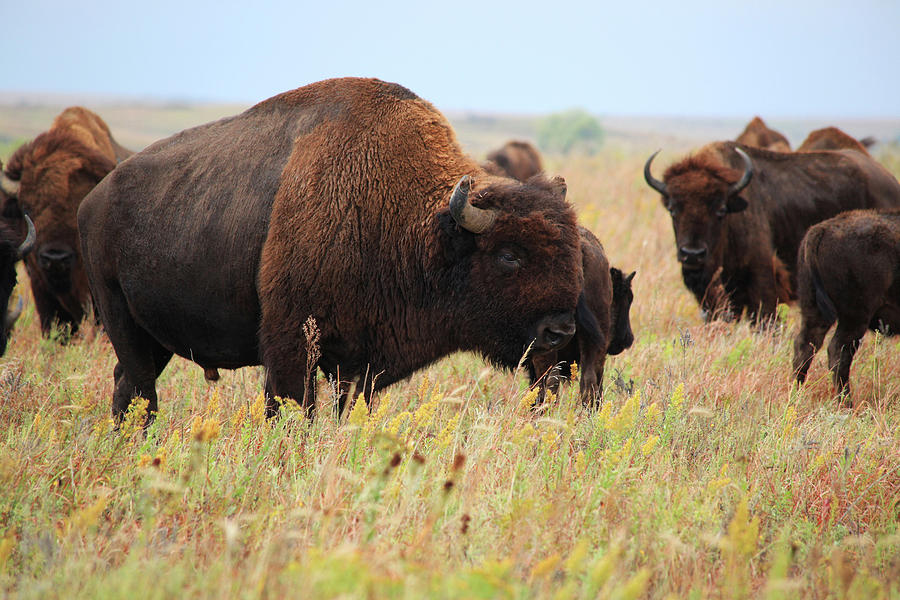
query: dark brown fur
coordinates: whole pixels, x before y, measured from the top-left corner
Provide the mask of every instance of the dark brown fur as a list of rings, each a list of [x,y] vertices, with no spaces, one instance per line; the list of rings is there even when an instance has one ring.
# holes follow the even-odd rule
[[[827,332],[836,321],[837,327],[828,348],[828,366],[832,370],[835,388],[843,394],[849,394],[849,371],[854,354],[866,330],[880,330],[890,336],[900,331],[900,210],[886,211],[853,211],[844,213],[810,228],[801,245],[798,261],[798,288],[802,322],[794,344],[794,371],[799,382],[803,383],[814,355],[821,347]]]
[[[580,370],[580,394],[583,402],[589,406],[599,400],[602,394],[604,366],[607,355],[616,355],[630,347],[634,340],[630,322],[630,309],[633,299],[631,284],[634,273],[624,276],[620,270],[610,267],[601,243],[588,229],[581,227],[584,280],[584,292],[587,314],[578,313],[576,333],[568,346],[558,351],[534,354],[527,365],[533,385],[539,378],[544,377],[543,385],[555,393],[558,388],[560,377],[568,377],[572,363],[578,363]]]
[[[859,141],[836,127],[828,127],[812,131],[797,149],[797,152],[802,152],[846,149],[855,150],[867,155],[869,154],[865,146]]]
[[[34,221],[37,237],[35,248],[25,261],[43,334],[48,336],[55,322],[62,324],[75,333],[91,301],[87,278],[81,262],[76,219],[76,212],[81,201],[94,186],[116,166],[116,151],[125,151],[110,137],[108,129],[100,117],[81,107],[70,107],[56,118],[52,128],[15,151],[7,167],[7,173],[11,179],[19,181],[18,202]]]
[[[739,144],[781,152],[790,152],[791,150],[789,142],[785,136],[778,132],[769,128],[760,117],[755,116],[735,140]]]
[[[533,178],[527,184],[488,175],[462,152],[448,123],[433,106],[400,86],[370,79],[346,78],[315,83],[266,100],[242,114],[192,129],[157,143],[122,164],[88,196],[78,213],[82,244],[98,310],[118,356],[113,412],[120,416],[134,395],[147,397],[156,411],[155,380],[174,352],[210,369],[264,364],[270,411],[276,396],[291,397],[312,408],[308,384],[316,366],[342,382],[364,377],[367,395],[456,350],[476,350],[498,365],[514,369],[539,324],[553,318],[574,329],[574,312],[582,282],[580,244],[573,209],[564,201],[565,185],[560,179]],[[448,211],[448,201],[455,184],[466,174],[475,177],[469,197],[474,206],[499,210],[492,227],[479,235],[460,228]],[[317,347],[310,347],[303,328],[311,317],[316,329]],[[127,251],[127,261],[111,259]]]
[[[495,175],[510,177],[523,182],[543,172],[543,168],[540,155],[536,148],[528,142],[524,141],[510,140],[499,149],[489,153],[486,160],[481,166],[488,172]]]
[[[704,249],[705,257],[697,262],[679,252],[685,284],[708,314],[723,313],[722,306],[710,303],[710,297],[723,298],[723,293],[709,293],[719,267],[719,284],[728,303],[724,313],[739,316],[745,309],[753,319],[773,317],[777,303],[791,300],[797,252],[801,238],[810,226],[844,211],[859,208],[887,208],[900,206],[900,185],[894,177],[869,156],[853,150],[803,153],[782,153],[742,146],[753,162],[754,174],[748,187],[735,196],[728,196],[729,187],[741,177],[743,163],[732,142],[719,142],[705,147],[697,153],[670,166],[663,177],[668,190],[661,202],[671,213],[677,248]]]

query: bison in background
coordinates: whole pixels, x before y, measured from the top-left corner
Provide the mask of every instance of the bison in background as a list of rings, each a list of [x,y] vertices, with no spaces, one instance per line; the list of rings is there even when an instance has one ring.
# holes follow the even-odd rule
[[[569,345],[560,350],[543,353],[533,353],[527,365],[532,384],[542,377],[541,399],[545,388],[557,393],[560,377],[571,378],[571,363],[578,363],[581,372],[580,393],[583,403],[589,405],[599,400],[602,394],[604,366],[607,355],[617,355],[632,345],[634,339],[630,322],[630,308],[633,301],[632,282],[635,272],[625,276],[618,268],[610,268],[601,243],[588,229],[581,227],[585,306],[579,305],[576,315],[576,333]]]
[[[63,325],[68,332],[75,333],[91,301],[87,278],[82,265],[76,219],[77,207],[89,191],[115,167],[117,160],[130,154],[113,139],[107,126],[99,116],[81,107],[69,107],[56,117],[50,129],[16,150],[7,165],[5,176],[20,207],[33,218],[36,231],[35,251],[25,260],[42,332],[46,337],[55,324]]]
[[[755,116],[745,128],[743,132],[736,138],[735,142],[739,144],[781,152],[791,152],[790,144],[785,136],[778,132],[769,128],[760,117]]]
[[[293,398],[309,410],[313,409],[315,368],[344,382],[362,378],[367,396],[452,352],[471,349],[500,367],[515,368],[529,345],[542,352],[562,347],[574,334],[576,309],[583,284],[579,233],[562,178],[533,177],[526,183],[488,174],[463,152],[443,114],[404,87],[374,79],[343,78],[318,82],[265,100],[241,114],[181,132],[131,157],[95,188],[79,207],[78,222],[87,272],[99,315],[119,359],[114,371],[113,414],[120,418],[135,396],[147,397],[151,413],[158,409],[155,380],[175,353],[209,369],[265,365],[268,413],[277,410],[276,396]]]
[[[885,211],[849,211],[811,227],[802,241],[798,258],[798,293],[802,319],[801,327],[795,339],[793,366],[798,382],[805,382],[811,361],[822,345],[827,332],[836,321],[837,327],[828,347],[828,365],[833,374],[834,387],[842,394],[849,394],[849,371],[853,357],[866,330],[877,330],[890,335],[900,332],[900,210]]]
[[[867,148],[861,141],[857,140],[836,127],[828,127],[812,131],[797,149],[797,152],[805,152],[831,150],[840,150],[844,149],[855,150],[864,154],[869,155]]]
[[[684,282],[708,315],[729,314],[738,317],[745,310],[753,321],[774,317],[777,303],[792,300],[797,252],[801,239],[810,226],[844,211],[859,208],[888,208],[900,206],[900,182],[867,154],[852,150],[804,153],[781,153],[725,142],[716,142],[670,166],[660,182],[651,175],[651,164],[656,152],[646,162],[644,172],[646,182],[661,194],[662,205],[670,212]]]
[[[494,175],[510,177],[523,182],[543,172],[540,154],[534,146],[528,142],[524,141],[510,140],[499,149],[490,153],[482,164],[485,171]]]

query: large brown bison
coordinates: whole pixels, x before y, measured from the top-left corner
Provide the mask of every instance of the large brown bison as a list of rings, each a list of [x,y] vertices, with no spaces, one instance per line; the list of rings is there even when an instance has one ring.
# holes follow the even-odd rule
[[[571,363],[578,363],[581,372],[580,395],[585,404],[592,404],[602,396],[603,376],[606,356],[619,354],[632,345],[634,339],[630,322],[630,308],[633,301],[632,282],[635,272],[626,276],[617,268],[610,268],[601,243],[590,231],[581,227],[585,305],[579,304],[576,314],[576,332],[570,343],[561,350],[533,354],[527,365],[532,383],[543,377],[542,394],[544,387],[556,393],[560,377],[567,378],[571,376]]]
[[[70,107],[57,116],[50,129],[16,150],[7,165],[5,176],[12,186],[20,207],[33,218],[37,234],[35,250],[25,261],[43,335],[49,335],[55,323],[62,325],[70,332],[76,332],[91,302],[87,278],[81,263],[76,217],[76,212],[81,201],[94,186],[115,167],[117,159],[128,154],[112,137],[107,126],[99,116],[81,107]]]
[[[669,166],[661,182],[651,175],[652,155],[646,163],[644,173],[647,183],[661,194],[663,205],[671,215],[679,260],[685,284],[708,314],[713,315],[722,310],[738,317],[745,309],[753,320],[773,317],[777,303],[791,300],[797,252],[801,239],[810,226],[844,211],[859,208],[887,208],[900,206],[900,183],[871,157],[854,150],[801,153],[779,153],[728,142],[719,142],[708,145],[695,154]],[[724,298],[725,307],[718,304],[717,298]]]
[[[900,210],[886,211],[850,211],[811,227],[804,238],[798,255],[798,294],[802,317],[802,325],[795,339],[793,364],[797,380],[801,383],[805,381],[812,358],[822,345],[826,334],[836,321],[837,326],[828,348],[828,360],[836,389],[844,394],[849,394],[849,372],[852,359],[866,330],[879,330],[887,334],[896,334],[900,329]]]
[[[850,149],[869,155],[867,148],[863,143],[835,127],[828,127],[812,131],[797,149],[798,152]]]
[[[22,213],[14,197],[16,190],[15,182],[9,181],[2,172],[2,165],[0,165],[0,304],[3,308],[0,320],[0,356],[4,355],[10,333],[15,322],[21,314],[22,306],[21,298],[16,308],[11,313],[8,307],[10,298],[17,281],[16,263],[24,258],[33,246],[35,238],[34,226],[30,218]]]
[[[366,392],[383,387],[456,350],[476,350],[497,365],[514,369],[530,343],[541,352],[563,346],[575,331],[574,315],[582,286],[580,242],[574,212],[565,199],[564,180],[535,178],[526,183],[489,175],[462,151],[443,114],[402,86],[373,79],[344,78],[319,82],[269,98],[239,115],[188,130],[154,144],[120,165],[83,201],[78,214],[83,253],[97,309],[117,355],[112,412],[119,417],[137,395],[150,399],[149,410],[157,411],[155,381],[174,353],[209,369],[264,364],[270,414],[277,396],[292,398],[312,409],[311,381],[316,367],[345,381],[364,377]]]
[[[534,146],[526,141],[510,140],[500,148],[488,154],[486,160],[481,166],[491,174],[510,177],[524,182],[533,176],[543,172],[540,154]]]
[[[791,150],[789,142],[785,136],[778,132],[769,128],[760,117],[755,116],[748,124],[742,133],[734,140],[739,144],[781,152],[790,152]]]

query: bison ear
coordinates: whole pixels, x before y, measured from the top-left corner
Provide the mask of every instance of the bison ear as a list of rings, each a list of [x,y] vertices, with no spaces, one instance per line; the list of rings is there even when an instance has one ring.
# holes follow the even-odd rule
[[[726,201],[726,211],[729,213],[735,213],[743,211],[748,207],[748,203],[742,196],[738,195],[731,195]]]
[[[630,284],[634,278],[636,274],[636,271],[632,271],[625,279],[625,283]]]
[[[550,182],[552,187],[556,191],[561,195],[562,199],[565,199],[567,191],[567,185],[564,178],[560,176],[554,176]]]

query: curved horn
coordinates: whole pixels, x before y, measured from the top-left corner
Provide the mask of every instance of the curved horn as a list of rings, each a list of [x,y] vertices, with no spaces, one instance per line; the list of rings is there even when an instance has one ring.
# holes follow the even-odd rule
[[[5,172],[0,171],[0,189],[9,196],[13,197],[17,197],[19,189],[20,182],[12,179],[7,176]]]
[[[471,177],[465,174],[454,187],[449,203],[450,213],[459,226],[473,233],[478,234],[482,233],[490,228],[496,218],[496,211],[477,208],[471,205],[468,200],[471,183]]]
[[[6,314],[4,320],[4,331],[8,332],[11,330],[15,323],[21,315],[23,310],[23,299],[19,296],[17,306],[15,310]]]
[[[665,183],[654,178],[651,173],[651,164],[655,156],[662,150],[656,150],[648,159],[645,164],[644,171],[644,176],[645,180],[649,186],[661,194],[667,195],[667,188]]]
[[[744,171],[740,180],[729,188],[729,196],[736,194],[746,187],[750,183],[753,173],[753,165],[749,156],[739,147],[735,147],[735,151],[740,155],[744,163],[745,167]]]
[[[36,237],[36,233],[34,225],[27,213],[24,217],[28,228],[26,238],[18,248],[18,256],[20,259],[24,258],[27,253],[30,252],[34,245]]]

